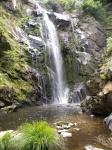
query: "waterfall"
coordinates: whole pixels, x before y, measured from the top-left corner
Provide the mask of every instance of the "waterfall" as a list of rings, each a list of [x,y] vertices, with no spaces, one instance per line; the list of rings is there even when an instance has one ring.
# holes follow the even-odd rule
[[[68,93],[68,89],[64,80],[63,67],[63,62],[61,53],[60,49],[59,42],[55,26],[51,21],[48,16],[47,11],[40,6],[37,1],[33,0],[33,2],[37,8],[37,10],[36,8],[37,14],[42,14],[43,22],[41,28],[41,32],[43,40],[44,40],[46,49],[48,49],[49,57],[49,63],[47,69],[48,67],[48,70],[51,82],[52,98],[54,102],[63,103],[67,103],[68,98],[67,93]]]

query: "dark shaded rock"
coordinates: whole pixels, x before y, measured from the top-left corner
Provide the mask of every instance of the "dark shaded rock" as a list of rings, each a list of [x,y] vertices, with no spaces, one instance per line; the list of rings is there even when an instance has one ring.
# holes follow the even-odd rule
[[[12,101],[13,90],[6,87],[2,87],[4,88],[0,89],[0,102],[6,106],[8,106],[12,105],[13,102]]]
[[[112,112],[109,116],[104,119],[104,122],[108,127],[112,132]]]
[[[86,99],[81,102],[81,106],[83,111],[85,112],[89,112],[91,113],[92,111],[92,114],[99,115],[107,115],[111,113],[112,109],[112,104],[110,103],[110,99],[107,99],[108,94],[106,95],[99,96],[101,95],[93,96],[87,96]]]
[[[61,14],[57,13],[53,13],[53,14],[49,16],[54,19],[56,19],[54,21],[56,24],[59,30],[70,31],[71,29],[71,25],[70,16],[68,15]]]
[[[61,5],[60,4],[56,4],[55,9],[56,14],[57,13],[61,13],[59,14],[63,13],[63,9]]]
[[[5,107],[5,104],[4,103],[0,101],[0,108]]]

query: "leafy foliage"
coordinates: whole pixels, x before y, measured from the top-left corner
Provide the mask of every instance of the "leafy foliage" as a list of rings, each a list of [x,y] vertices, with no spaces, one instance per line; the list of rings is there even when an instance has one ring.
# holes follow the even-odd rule
[[[83,10],[82,9],[83,4],[84,0],[68,0],[66,4],[65,5],[65,10],[69,12],[75,11],[76,12],[80,14],[80,12],[81,14]]]
[[[79,13],[82,12],[82,7],[84,0],[56,0],[58,1],[50,0],[44,0],[44,4],[49,3],[51,3],[55,5],[56,4],[61,4],[63,7],[65,11],[70,12],[75,11]]]

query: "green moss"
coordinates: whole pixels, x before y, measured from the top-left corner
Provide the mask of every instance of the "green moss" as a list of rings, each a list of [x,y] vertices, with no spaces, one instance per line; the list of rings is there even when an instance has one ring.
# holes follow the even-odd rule
[[[106,76],[104,74],[100,74],[100,78],[103,80],[106,80]]]
[[[10,89],[12,86],[12,85],[9,77],[7,73],[0,73],[0,89],[4,87],[5,86],[9,87]]]
[[[14,95],[16,100],[22,101],[26,99],[26,97],[30,91],[31,90],[31,86],[28,82],[21,79],[17,79],[19,80],[14,80],[14,84],[13,82],[14,86],[13,84]]]
[[[61,121],[56,124],[58,126],[68,125],[70,123],[67,122]]]

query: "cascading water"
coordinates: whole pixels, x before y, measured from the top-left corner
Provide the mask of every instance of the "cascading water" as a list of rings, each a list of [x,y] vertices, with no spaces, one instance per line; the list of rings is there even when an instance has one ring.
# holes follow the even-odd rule
[[[68,93],[68,89],[64,80],[63,71],[63,64],[62,57],[59,44],[58,38],[55,26],[50,20],[46,11],[42,8],[41,7],[37,2],[38,1],[33,0],[33,3],[36,5],[37,9],[36,8],[37,13],[38,13],[42,14],[43,18],[43,22],[41,28],[41,32],[42,36],[44,39],[45,45],[48,50],[49,54],[49,59],[50,57],[48,68],[47,66],[51,82],[52,98],[55,101],[53,102],[63,103],[67,103],[68,98],[67,93]]]

